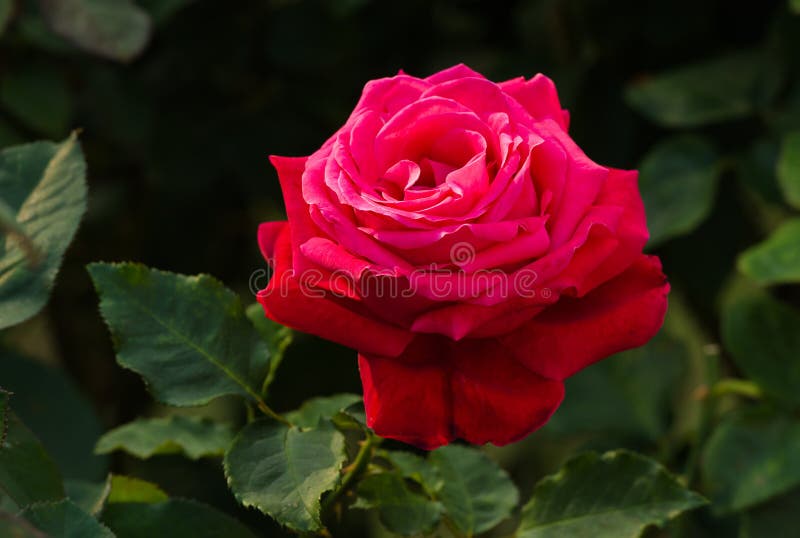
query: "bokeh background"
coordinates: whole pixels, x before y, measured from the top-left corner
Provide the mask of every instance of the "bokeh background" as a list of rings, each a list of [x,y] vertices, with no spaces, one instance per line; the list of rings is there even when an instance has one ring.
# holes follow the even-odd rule
[[[784,211],[773,174],[782,133],[800,126],[800,88],[797,84],[800,19],[785,1],[765,1],[739,6],[727,1],[551,0],[468,1],[288,0],[150,0],[138,3],[153,19],[152,33],[142,52],[125,62],[101,56],[52,32],[40,9],[48,2],[0,2],[6,20],[0,43],[0,147],[45,138],[59,141],[78,128],[89,168],[90,209],[68,253],[49,306],[34,319],[2,335],[4,343],[29,358],[5,358],[0,375],[43,396],[32,398],[29,423],[76,479],[102,478],[106,466],[158,481],[169,494],[193,496],[235,512],[217,461],[193,463],[166,456],[143,462],[119,456],[110,460],[90,457],[92,441],[77,441],[138,416],[160,413],[138,377],[116,366],[112,344],[97,311],[97,299],[84,267],[88,262],[132,260],[180,273],[211,273],[241,294],[246,304],[254,302],[249,283],[253,272],[265,268],[255,241],[258,222],[279,218],[283,209],[277,178],[267,155],[308,155],[345,121],[366,81],[403,71],[421,77],[462,61],[495,81],[543,72],[555,80],[564,106],[571,111],[571,135],[591,158],[605,165],[635,169],[655,146],[678,134],[692,133],[711,144],[722,163],[709,190],[687,190],[687,205],[700,195],[708,199],[689,228],[671,233],[650,250],[661,255],[681,311],[690,312],[696,343],[712,355],[718,338],[719,302],[731,280],[738,253],[766,236]],[[642,428],[622,426],[630,409],[595,406],[590,378],[572,390],[576,401],[555,424],[518,445],[493,452],[527,496],[534,482],[579,448],[629,446],[681,465],[691,456],[684,445],[663,440],[681,413],[673,401],[692,397],[691,366],[677,360],[655,373],[668,381]],[[745,111],[710,121],[659,121],[636,96],[636,89],[659,75],[693,64],[743,54],[749,59],[709,71],[709,93],[747,81]],[[290,349],[270,397],[274,409],[290,410],[310,396],[360,390],[354,352],[301,334]],[[697,535],[735,536],[737,522],[700,517]],[[380,531],[365,517],[342,522],[342,536],[378,536]],[[37,369],[42,364],[67,371],[72,388],[50,388]],[[279,536],[279,530],[263,517],[237,512],[266,536]],[[75,389],[59,410],[49,407],[47,395]],[[224,402],[198,412],[240,419]],[[799,300],[795,289],[780,290],[790,300]],[[85,419],[87,405],[98,419]],[[73,414],[66,401],[84,410]]]

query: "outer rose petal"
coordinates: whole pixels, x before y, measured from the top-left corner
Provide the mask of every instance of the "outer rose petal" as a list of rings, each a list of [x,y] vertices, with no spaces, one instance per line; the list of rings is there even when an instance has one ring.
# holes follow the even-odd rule
[[[273,252],[275,273],[267,287],[259,292],[257,298],[264,308],[267,316],[277,322],[295,329],[313,334],[340,344],[367,352],[391,356],[399,355],[405,348],[413,337],[410,333],[401,329],[373,319],[366,318],[346,306],[353,301],[342,299],[336,302],[324,289],[306,287],[292,272],[291,232],[288,226],[283,228],[275,243]]]
[[[537,74],[531,80],[527,81],[522,77],[516,78],[499,84],[500,88],[516,100],[536,119],[550,118],[557,122],[565,132],[568,128],[569,116],[566,110],[562,110],[555,85],[551,79],[541,74]]]
[[[290,157],[270,156],[270,160],[277,171],[286,208],[287,218],[293,240],[293,254],[292,258],[295,271],[301,271],[306,268],[303,264],[304,259],[300,254],[300,245],[312,237],[321,235],[318,229],[309,216],[308,206],[303,197],[302,190],[302,175],[307,161],[307,157]]]
[[[527,367],[545,377],[562,380],[595,362],[618,352],[643,345],[659,331],[666,311],[669,285],[661,271],[661,265],[657,257],[642,255],[628,270],[579,299],[563,298],[557,303],[514,332],[500,339],[504,345]]]
[[[640,255],[649,235],[646,227],[644,207],[638,188],[636,171],[610,169],[608,179],[596,202],[598,206],[622,207],[622,212],[616,226],[608,228],[608,223],[597,221],[602,225],[592,228],[586,242],[578,246],[570,264],[554,281],[553,285],[558,288],[572,286],[579,297],[627,269]]]
[[[424,79],[426,81],[433,84],[438,84],[453,80],[465,78],[485,78],[483,75],[473,70],[464,64],[459,64],[438,72]]]
[[[377,434],[431,450],[459,438],[475,444],[493,443],[500,446],[521,439],[545,423],[563,400],[563,386],[561,382],[543,378],[527,369],[511,357],[509,351],[493,339],[470,340],[455,344],[444,339],[420,337],[397,359],[365,354],[359,354],[359,364],[364,390],[364,398],[368,424]]]
[[[288,225],[288,221],[275,221],[271,222],[265,222],[260,224],[258,230],[258,242],[260,250],[264,259],[271,263],[274,255],[274,247],[278,237],[283,230]]]

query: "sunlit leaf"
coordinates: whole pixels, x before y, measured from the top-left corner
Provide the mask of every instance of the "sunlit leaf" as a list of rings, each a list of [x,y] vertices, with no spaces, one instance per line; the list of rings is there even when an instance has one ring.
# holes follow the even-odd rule
[[[82,216],[86,209],[87,188],[85,180],[86,167],[77,139],[75,134],[61,144],[41,142],[8,148],[0,152],[0,197],[15,213],[17,223],[31,241],[39,255],[38,263],[32,264],[30,253],[14,236],[0,242],[0,329],[17,324],[36,314],[46,303],[55,280],[63,255],[76,232]]]
[[[118,503],[157,503],[168,500],[168,496],[157,485],[150,482],[133,477],[118,475],[112,475],[110,481],[110,492],[107,501],[109,504]]]

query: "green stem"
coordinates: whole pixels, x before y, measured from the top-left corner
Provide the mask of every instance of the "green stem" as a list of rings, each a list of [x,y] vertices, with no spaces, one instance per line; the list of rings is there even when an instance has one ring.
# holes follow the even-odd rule
[[[258,408],[262,413],[268,417],[273,419],[287,426],[291,426],[291,423],[282,416],[277,413],[270,408],[261,398],[256,398],[256,403]]]
[[[752,381],[735,378],[723,378],[715,383],[711,388],[709,392],[709,396],[718,397],[728,395],[735,395],[753,399],[762,399],[763,393],[760,387]]]
[[[710,393],[707,387],[713,387],[717,385],[719,376],[719,355],[716,353],[706,355],[704,378],[705,382],[704,386],[707,392],[703,395],[700,391],[696,396],[700,404],[700,414],[698,426],[687,460],[686,469],[686,480],[687,486],[691,488],[696,479],[699,467],[700,454],[706,438],[710,432],[713,418],[716,406],[716,399],[709,397]]]
[[[349,469],[343,478],[339,488],[326,497],[322,503],[322,510],[324,511],[335,504],[335,503],[361,475],[365,471],[373,457],[374,452],[374,448],[380,444],[381,439],[368,431],[367,435]]]

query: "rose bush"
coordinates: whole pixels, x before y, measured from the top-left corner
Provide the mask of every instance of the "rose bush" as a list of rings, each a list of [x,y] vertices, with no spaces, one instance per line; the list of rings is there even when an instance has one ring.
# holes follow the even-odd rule
[[[648,236],[636,172],[608,168],[592,162],[567,134],[569,115],[561,108],[554,83],[543,75],[495,83],[461,64],[423,79],[404,74],[369,82],[349,120],[313,156],[298,158],[273,157],[285,199],[288,221],[262,223],[258,243],[275,272],[258,297],[268,317],[280,323],[357,349],[368,423],[377,434],[430,449],[460,438],[475,443],[505,444],[520,439],[546,422],[564,397],[563,380],[588,365],[618,351],[641,345],[658,332],[664,318],[669,288],[657,258],[641,254]]]

